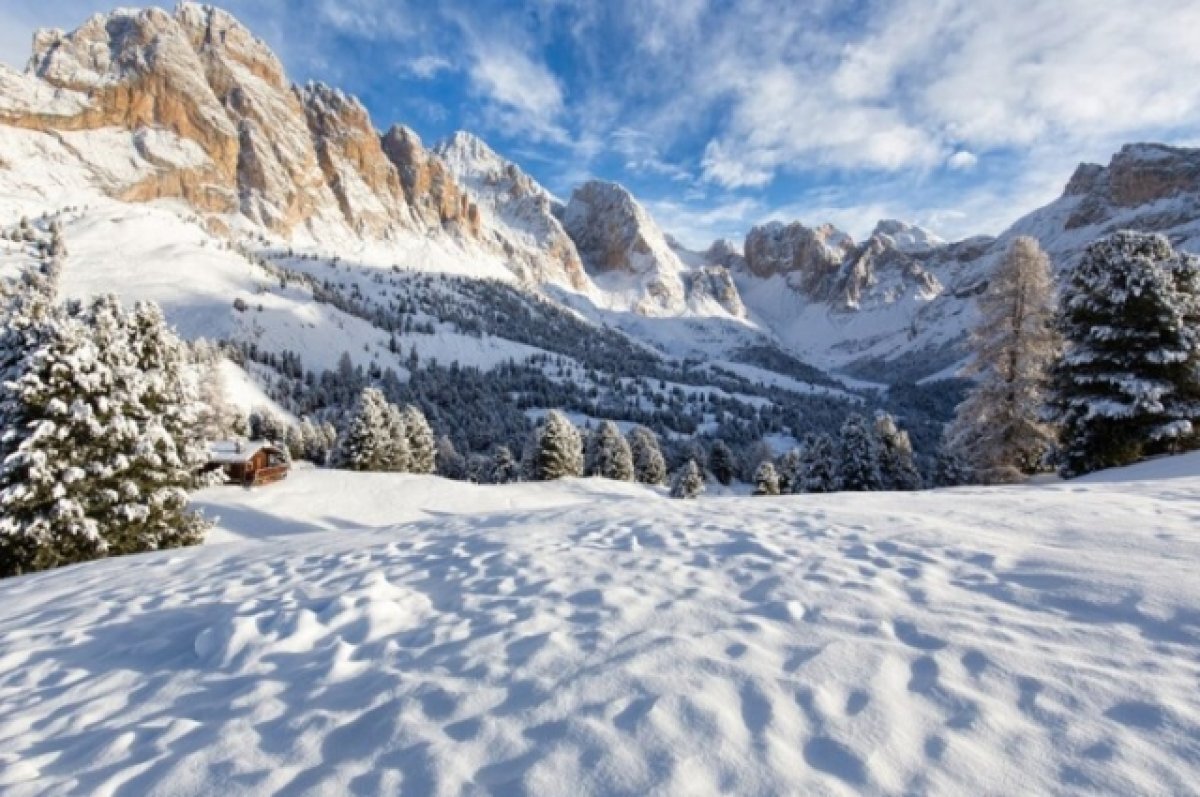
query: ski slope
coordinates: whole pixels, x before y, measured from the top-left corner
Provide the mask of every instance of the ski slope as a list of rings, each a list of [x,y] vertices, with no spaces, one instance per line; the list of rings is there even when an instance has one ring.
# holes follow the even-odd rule
[[[1061,484],[920,492],[670,501],[654,490],[594,480],[484,488],[413,476],[299,470],[281,485],[253,492],[223,487],[201,493],[198,503],[223,521],[202,548],[100,562],[0,583],[0,794],[172,795],[307,794],[493,795],[1188,794],[1200,783],[1200,455],[1193,454]]]

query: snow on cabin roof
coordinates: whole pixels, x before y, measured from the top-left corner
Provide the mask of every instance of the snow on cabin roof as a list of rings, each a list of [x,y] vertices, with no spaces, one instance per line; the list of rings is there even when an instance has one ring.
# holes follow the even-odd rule
[[[209,445],[209,461],[222,464],[243,463],[248,461],[256,454],[263,449],[277,450],[276,446],[266,441],[254,441],[227,440],[214,442]]]

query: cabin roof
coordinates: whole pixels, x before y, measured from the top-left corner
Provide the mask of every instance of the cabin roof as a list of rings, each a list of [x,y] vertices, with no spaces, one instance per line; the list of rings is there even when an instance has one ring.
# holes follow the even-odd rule
[[[266,441],[225,440],[209,443],[209,461],[222,464],[246,463],[262,450],[279,451],[278,447]]]

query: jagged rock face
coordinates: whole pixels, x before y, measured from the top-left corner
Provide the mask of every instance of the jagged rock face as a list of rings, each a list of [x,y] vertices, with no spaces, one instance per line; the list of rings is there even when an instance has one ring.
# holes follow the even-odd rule
[[[685,279],[688,298],[690,302],[698,303],[710,300],[715,302],[731,315],[738,317],[744,317],[746,310],[729,269],[721,265],[707,265],[686,274]]]
[[[722,266],[728,269],[744,269],[746,266],[744,258],[731,242],[723,238],[713,242],[703,254],[705,262],[709,264]]]
[[[319,163],[327,184],[333,191],[343,215],[358,234],[381,238],[392,227],[412,227],[413,217],[409,211],[398,170],[385,154],[366,110],[357,100],[323,84],[310,83],[299,92]]]
[[[563,227],[573,240],[586,267],[596,276],[615,275],[640,285],[644,298],[635,309],[645,315],[679,312],[686,307],[686,291],[682,276],[684,266],[650,216],[622,186],[600,181],[591,181],[576,188],[562,213]]]
[[[1068,230],[1102,223],[1122,209],[1134,208],[1178,197],[1189,199],[1180,210],[1191,215],[1197,207],[1200,194],[1200,150],[1174,147],[1157,144],[1133,144],[1124,146],[1112,159],[1107,167],[1094,164],[1080,164],[1068,184],[1063,196],[1081,196],[1080,204],[1067,222]],[[1171,219],[1165,218],[1149,222],[1158,226],[1171,226]]]
[[[863,244],[856,246],[850,237],[828,224],[811,229],[799,223],[785,224],[775,223],[755,228],[747,235],[744,257],[739,258],[729,245],[712,247],[706,255],[708,262],[727,262],[761,279],[779,275],[786,277],[788,285],[812,301],[825,302],[842,309],[856,309],[868,298],[889,304],[909,292],[929,299],[941,292],[942,285],[927,268],[925,262],[936,257],[945,247],[945,242],[921,228],[894,220],[882,220]]]
[[[381,143],[384,152],[397,169],[406,198],[412,211],[428,228],[440,225],[460,228],[473,237],[479,236],[481,219],[478,207],[460,187],[441,159],[424,147],[418,135],[407,127],[395,125],[385,134]]]
[[[486,236],[499,247],[529,282],[555,282],[586,291],[591,285],[576,247],[555,212],[558,204],[546,190],[517,166],[501,157],[476,136],[459,131],[436,147],[436,153],[461,186],[485,212],[480,213]]]
[[[744,247],[744,265],[750,273],[763,279],[776,275],[786,275],[791,284],[812,299],[823,299],[832,294],[833,285],[844,261],[855,246],[849,236],[828,224],[811,229],[797,222],[786,225],[776,222],[753,228],[747,236]]]
[[[63,108],[61,103],[50,113],[36,108],[0,115],[2,123],[40,130],[89,130],[116,126],[134,131],[144,128],[164,128],[199,145],[209,162],[181,173],[161,176],[142,184],[125,187],[119,198],[136,199],[178,195],[204,211],[229,212],[237,208],[237,195],[234,185],[238,159],[238,132],[206,80],[204,64],[175,18],[158,9],[94,16],[71,35],[54,29],[37,31],[28,71],[54,89],[75,94],[79,99],[74,108]]]
[[[942,292],[942,286],[934,274],[927,269],[922,257],[932,254],[941,244],[914,243],[911,239],[903,238],[897,243],[896,230],[888,226],[892,222],[881,222],[869,239],[854,251],[843,267],[837,287],[838,299],[848,307],[860,307],[868,292],[875,288],[874,298],[884,303],[889,303],[911,293],[927,299],[933,298]]]
[[[37,34],[27,76],[0,69],[0,123],[47,131],[125,129],[136,139],[147,131],[163,130],[199,147],[206,157],[185,167],[163,163],[154,175],[135,185],[105,187],[118,198],[143,201],[166,197],[182,198],[200,211],[220,214],[239,213],[268,228],[286,235],[301,224],[341,225],[364,237],[385,238],[399,230],[422,230],[462,216],[467,235],[479,226],[446,179],[417,179],[406,189],[398,167],[385,151],[365,109],[358,101],[322,85],[293,91],[275,54],[229,14],[209,6],[183,2],[172,15],[158,9],[124,10],[93,17],[73,33],[45,29]],[[412,208],[438,206],[438,214],[424,214]],[[436,196],[419,195],[426,182]]]
[[[648,215],[625,189],[613,183],[591,181],[576,189],[563,213],[563,226],[574,241],[587,267],[598,273],[617,272],[632,274],[644,273],[663,265],[655,260],[656,255],[669,254],[673,259],[668,242],[657,229]],[[674,263],[667,263],[677,271],[682,269]]]

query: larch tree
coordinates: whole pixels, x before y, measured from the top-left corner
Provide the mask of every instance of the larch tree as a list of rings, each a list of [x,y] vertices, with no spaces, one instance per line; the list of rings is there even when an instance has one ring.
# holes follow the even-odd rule
[[[978,382],[958,408],[950,430],[950,443],[970,467],[978,480],[985,483],[1011,483],[1041,469],[1056,440],[1055,428],[1043,419],[1050,369],[1062,346],[1054,321],[1053,283],[1050,262],[1034,238],[1023,236],[1012,241],[979,301],[980,319],[971,336],[973,356],[966,373],[977,376]]]
[[[1165,237],[1123,230],[1092,244],[1068,278],[1060,296],[1058,322],[1068,345],[1054,372],[1052,410],[1062,425],[1061,473],[1068,477],[1133,462],[1143,456],[1195,448],[1200,444],[1200,257],[1174,251]]]

